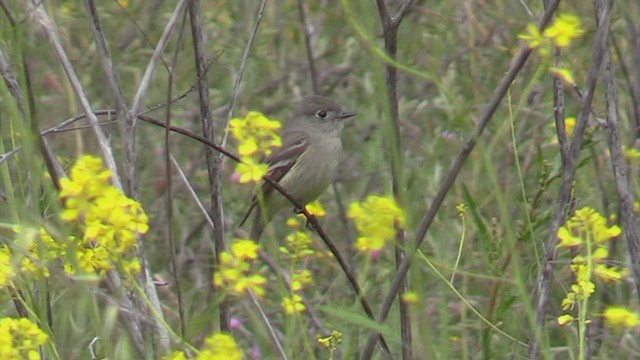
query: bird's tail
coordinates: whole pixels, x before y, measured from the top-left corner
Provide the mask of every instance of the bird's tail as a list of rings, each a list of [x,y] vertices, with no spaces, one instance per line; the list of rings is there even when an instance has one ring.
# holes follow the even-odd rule
[[[263,212],[260,206],[256,206],[254,212],[255,212],[254,217],[254,221],[251,230],[250,235],[250,239],[256,242],[259,242],[262,235],[266,226],[270,221],[272,216],[271,214]]]

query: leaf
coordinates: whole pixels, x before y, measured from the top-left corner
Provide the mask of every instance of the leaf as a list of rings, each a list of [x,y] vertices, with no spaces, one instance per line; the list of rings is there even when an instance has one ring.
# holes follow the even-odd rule
[[[364,314],[350,310],[326,305],[318,307],[320,311],[339,320],[342,320],[351,324],[357,325],[361,327],[373,330],[382,334],[390,342],[394,342],[399,341],[397,332],[392,329],[385,324],[381,324],[369,318]]]

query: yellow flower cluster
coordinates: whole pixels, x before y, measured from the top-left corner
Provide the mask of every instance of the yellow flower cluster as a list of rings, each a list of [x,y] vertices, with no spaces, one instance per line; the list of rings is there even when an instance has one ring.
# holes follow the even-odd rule
[[[555,20],[554,24],[546,29],[543,34],[547,38],[551,40],[557,47],[566,47],[570,44],[572,40],[581,37],[585,32],[581,27],[581,22],[579,17],[569,14],[560,14]]]
[[[224,289],[228,292],[237,295],[243,295],[246,291],[251,290],[258,296],[263,295],[265,291],[263,287],[267,280],[261,275],[248,275],[251,268],[250,261],[255,260],[258,256],[259,245],[251,240],[239,240],[230,245],[230,251],[225,251],[220,254],[219,259],[219,269],[215,272],[213,280],[216,286]]]
[[[38,351],[38,347],[47,343],[48,337],[40,328],[28,319],[24,318],[17,319],[9,318],[2,318],[0,321],[0,359],[22,359],[35,360],[41,358]]]
[[[48,278],[50,275],[49,264],[57,260],[65,255],[64,247],[56,242],[46,231],[43,227],[39,229],[17,225],[13,225],[13,230],[17,236],[10,246],[4,245],[0,246],[0,289],[11,286],[11,282],[18,273],[33,279]]]
[[[560,240],[558,247],[574,247],[582,245],[588,239],[595,242],[598,245],[604,246],[603,242],[621,235],[621,229],[617,226],[607,227],[605,218],[594,209],[587,207],[577,210],[574,216],[567,221],[565,225],[560,228],[558,232],[558,237]]]
[[[231,335],[224,333],[216,333],[205,339],[205,346],[198,354],[195,358],[195,360],[243,360],[243,355],[238,346],[235,340]],[[177,351],[163,358],[163,360],[187,360],[186,354],[182,351]]]
[[[569,46],[572,41],[582,36],[585,32],[581,27],[581,22],[579,17],[569,14],[561,14],[555,20],[553,25],[545,29],[543,33],[540,32],[536,24],[531,23],[527,25],[526,32],[517,36],[521,39],[526,41],[531,49],[537,48],[542,56],[546,57],[550,55],[554,46],[562,48]],[[555,68],[550,68],[552,74],[560,79],[564,82],[571,85],[576,83],[569,69]]]
[[[121,265],[126,272],[136,272],[140,270],[140,265],[133,253],[137,246],[137,235],[146,233],[148,229],[148,218],[140,204],[136,201],[125,196],[122,191],[110,184],[111,174],[109,170],[105,170],[101,159],[91,156],[82,156],[71,170],[70,178],[61,179],[61,191],[60,196],[64,199],[65,207],[61,217],[64,221],[78,225],[83,235],[77,242],[78,266],[87,272],[93,272],[103,275],[108,271],[114,269],[115,264]],[[70,264],[65,264],[65,270],[70,273],[76,273],[76,268]]]
[[[389,196],[369,196],[363,203],[352,203],[349,208],[348,216],[353,219],[360,235],[355,244],[356,248],[361,251],[379,251],[390,241],[395,237],[395,224],[401,227],[405,226],[405,216],[403,210],[398,206],[393,198]]]
[[[308,257],[315,254],[315,250],[311,247],[312,241],[311,237],[307,233],[300,231],[296,231],[286,237],[286,246],[279,248],[280,253],[287,258],[291,263],[290,267],[292,274],[291,282],[290,286],[291,292],[290,296],[283,298],[281,304],[286,314],[291,314],[300,313],[306,310],[306,307],[300,294],[306,285],[313,283],[312,273],[308,270],[303,268],[297,268],[304,258]]]
[[[231,335],[223,333],[216,333],[209,337],[205,341],[205,347],[194,360],[242,360],[243,358],[242,352],[239,349],[235,340]]]
[[[576,283],[571,285],[571,289],[563,300],[562,305],[562,310],[571,310],[577,302],[587,299],[595,290],[595,285],[591,280],[591,272],[588,266],[584,264],[572,264],[571,268],[575,275],[576,279]]]
[[[61,179],[61,190],[60,195],[64,202],[64,209],[60,217],[73,227],[73,232],[80,235],[71,235],[66,238],[56,241],[44,227],[37,228],[21,225],[14,225],[15,238],[10,248],[4,245],[0,250],[0,287],[5,286],[6,280],[18,273],[34,278],[48,278],[50,274],[50,266],[58,264],[61,259],[66,273],[75,274],[78,267],[87,273],[102,275],[117,267],[129,273],[139,272],[140,264],[134,253],[137,246],[137,235],[148,232],[148,219],[139,203],[126,197],[121,191],[110,184],[111,173],[104,169],[102,161],[98,158],[91,156],[84,156],[77,161],[70,172],[70,177]],[[8,263],[13,263],[16,268],[10,270]],[[8,255],[12,260],[4,260]]]
[[[0,289],[1,289],[10,285],[15,275],[15,271],[12,264],[12,257],[10,249],[5,245],[0,245]]]
[[[292,315],[290,314],[302,313],[306,308],[302,300],[303,300],[301,296],[293,292],[290,297],[284,297],[281,304],[286,314]]]
[[[624,154],[628,161],[633,162],[637,162],[640,158],[640,150],[639,150],[635,148],[625,148],[623,145],[623,150]]]
[[[342,341],[342,333],[336,330],[332,330],[331,334],[328,337],[318,338],[318,342],[328,349],[330,352],[330,359],[334,359],[334,354],[338,347],[338,346]]]
[[[525,33],[518,36],[521,39],[527,41],[530,48],[539,48],[542,55],[548,55],[554,46],[562,47],[566,47],[575,39],[583,35],[585,31],[581,27],[581,22],[579,17],[569,14],[560,14],[555,20],[553,25],[545,29],[543,33],[538,30],[537,25],[532,23],[528,24]]]
[[[240,176],[238,180],[242,183],[255,182],[259,182],[267,172],[269,166],[261,161],[263,157],[270,155],[273,147],[277,147],[282,145],[280,136],[277,133],[281,126],[280,122],[268,118],[261,113],[257,112],[249,112],[245,118],[234,118],[229,123],[230,131],[239,143],[238,151],[242,162],[237,166],[236,171]]]
[[[14,255],[22,258],[20,262],[20,272],[25,275],[35,278],[48,278],[50,275],[49,264],[56,261],[60,258],[64,258],[66,254],[65,246],[56,242],[46,230],[42,227],[38,229],[30,227],[16,225],[12,228],[16,235],[16,238],[13,245]]]
[[[295,263],[303,259],[304,258],[314,254],[314,250],[311,246],[313,241],[310,236],[306,232],[298,231],[288,235],[285,240],[286,245],[279,248],[280,253],[289,258]]]
[[[640,323],[640,318],[638,314],[626,308],[618,306],[609,306],[605,311],[603,315],[607,324],[612,327],[627,328],[637,327]]]
[[[589,251],[584,255],[576,254],[572,260],[571,268],[576,280],[562,302],[562,310],[571,310],[577,303],[588,299],[595,290],[594,277],[603,281],[620,282],[628,272],[625,268],[606,264],[609,254],[606,241],[617,238],[621,233],[621,229],[617,226],[607,227],[605,218],[595,210],[587,206],[576,211],[575,215],[571,218],[559,229],[558,234],[559,241],[558,248],[567,247],[578,249],[585,248]],[[559,324],[567,324],[574,320],[571,315],[565,314],[558,318]]]

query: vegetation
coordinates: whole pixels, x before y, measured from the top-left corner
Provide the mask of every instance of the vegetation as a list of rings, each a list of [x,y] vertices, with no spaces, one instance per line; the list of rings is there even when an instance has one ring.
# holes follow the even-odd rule
[[[0,305],[0,359],[374,359],[633,358],[639,356],[640,239],[637,232],[640,119],[640,23],[632,14],[640,14],[640,3],[632,0],[556,1],[317,1],[55,0],[43,2],[0,0]],[[344,151],[338,178],[319,201],[275,217],[259,244],[247,239],[247,229],[237,227],[267,169],[260,160],[279,144],[280,121],[289,118],[298,99],[313,93],[329,96],[359,115],[347,122],[343,135]]]

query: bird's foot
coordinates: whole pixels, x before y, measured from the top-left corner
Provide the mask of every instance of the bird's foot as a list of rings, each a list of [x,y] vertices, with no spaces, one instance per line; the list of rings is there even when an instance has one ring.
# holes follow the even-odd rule
[[[312,215],[306,219],[306,228],[310,230],[311,231],[316,232],[317,230],[317,218],[313,215]]]

